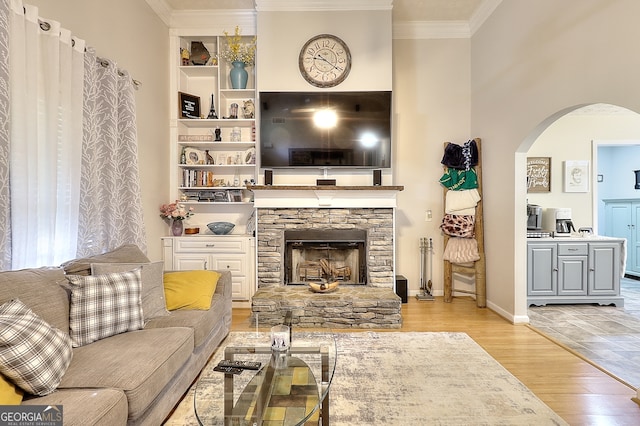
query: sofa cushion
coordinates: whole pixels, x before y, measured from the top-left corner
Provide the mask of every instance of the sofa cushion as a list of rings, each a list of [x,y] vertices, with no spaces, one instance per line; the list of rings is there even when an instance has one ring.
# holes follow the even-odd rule
[[[0,305],[13,299],[19,299],[44,321],[64,332],[68,332],[69,326],[69,297],[63,286],[68,284],[62,268],[39,268],[0,272]]]
[[[97,275],[118,272],[124,272],[132,270],[138,267],[142,268],[141,276],[142,280],[142,309],[145,322],[153,318],[170,315],[166,305],[163,283],[163,261],[149,263],[118,263],[92,264],[92,275]]]
[[[0,374],[0,405],[19,405],[23,398],[23,394],[22,390],[18,387],[9,379],[4,376],[5,375]]]
[[[138,268],[132,271],[92,276],[86,276],[68,275],[71,286],[70,323],[70,334],[74,347],[79,347],[116,334],[141,329],[144,325],[141,303],[141,270]]]
[[[198,270],[186,271],[166,272],[164,275],[164,286],[167,309],[171,310],[182,309],[197,309],[206,310],[210,308],[212,295],[214,294],[220,273],[215,271]]]
[[[123,263],[127,262],[134,263],[149,263],[150,261],[144,253],[135,244],[127,244],[119,247],[111,251],[93,256],[71,260],[61,265],[66,273],[72,275],[90,275],[91,271],[91,264],[98,263]]]
[[[230,271],[219,271],[220,274],[213,297],[211,299],[211,307],[207,310],[188,310],[184,309],[171,311],[169,316],[158,318],[154,318],[145,324],[145,329],[169,327],[188,327],[193,329],[194,335],[194,352],[199,350],[200,346],[210,338],[211,333],[221,326],[226,327],[228,333],[231,322],[232,301],[231,300],[231,289],[232,283]]]
[[[217,303],[214,295],[214,301],[211,308],[207,310],[173,310],[169,316],[156,318],[151,320],[145,325],[145,329],[169,327],[188,327],[193,329],[194,333],[194,348],[200,346],[208,337],[212,330],[220,324],[223,320],[227,310],[223,308],[221,298]]]
[[[126,425],[128,415],[128,404],[124,392],[118,389],[99,389],[59,389],[49,395],[31,398],[27,397],[23,400],[22,405],[35,405],[46,406],[63,405],[64,426],[103,426]]]
[[[0,306],[0,362],[0,372],[24,390],[35,395],[45,395],[54,391],[68,367],[72,357],[71,341],[68,335],[46,323],[19,300],[15,299]]]
[[[141,330],[120,334],[74,349],[74,358],[58,389],[81,388],[118,388],[124,391],[128,399],[129,420],[134,419],[140,416],[189,359],[193,350],[193,333],[191,329],[175,327],[171,328]]]

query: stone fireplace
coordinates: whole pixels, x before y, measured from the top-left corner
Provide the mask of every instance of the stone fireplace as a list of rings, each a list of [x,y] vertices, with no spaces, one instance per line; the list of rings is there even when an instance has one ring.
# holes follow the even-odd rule
[[[291,312],[294,324],[304,327],[398,328],[401,324],[400,299],[394,292],[395,284],[395,194],[399,187],[253,187],[256,209],[257,291],[252,300],[252,317],[255,322],[264,325],[280,324],[286,312]],[[340,281],[339,290],[329,293],[314,293],[307,287],[307,282],[322,282],[331,280]]]

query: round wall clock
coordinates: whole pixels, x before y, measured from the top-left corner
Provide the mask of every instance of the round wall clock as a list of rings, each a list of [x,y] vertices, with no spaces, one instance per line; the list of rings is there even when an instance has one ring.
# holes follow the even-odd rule
[[[351,68],[351,55],[348,47],[345,42],[336,36],[328,34],[322,34],[314,37],[307,41],[301,50],[299,56],[299,68],[301,73],[305,80],[314,86],[324,88],[336,86],[345,80],[349,73]]]

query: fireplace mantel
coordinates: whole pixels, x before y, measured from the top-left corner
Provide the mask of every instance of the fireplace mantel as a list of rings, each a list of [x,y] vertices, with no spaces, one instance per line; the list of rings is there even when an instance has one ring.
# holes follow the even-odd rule
[[[253,185],[246,187],[254,193],[254,207],[259,208],[284,208],[288,207],[309,208],[339,208],[360,207],[373,208],[378,207],[393,208],[397,206],[396,196],[398,192],[403,190],[404,186],[337,186],[325,185],[315,186],[281,185],[274,186],[260,185]]]

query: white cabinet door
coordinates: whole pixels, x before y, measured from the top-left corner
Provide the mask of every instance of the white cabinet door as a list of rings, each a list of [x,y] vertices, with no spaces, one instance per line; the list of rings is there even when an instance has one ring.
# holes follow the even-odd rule
[[[198,253],[192,254],[180,253],[173,256],[173,270],[179,271],[190,270],[205,270],[212,269],[210,266],[210,259],[209,255]]]
[[[165,270],[207,270],[230,271],[232,278],[232,300],[248,301],[253,294],[255,251],[254,237],[244,236],[192,236],[190,237],[166,237],[162,239]]]

